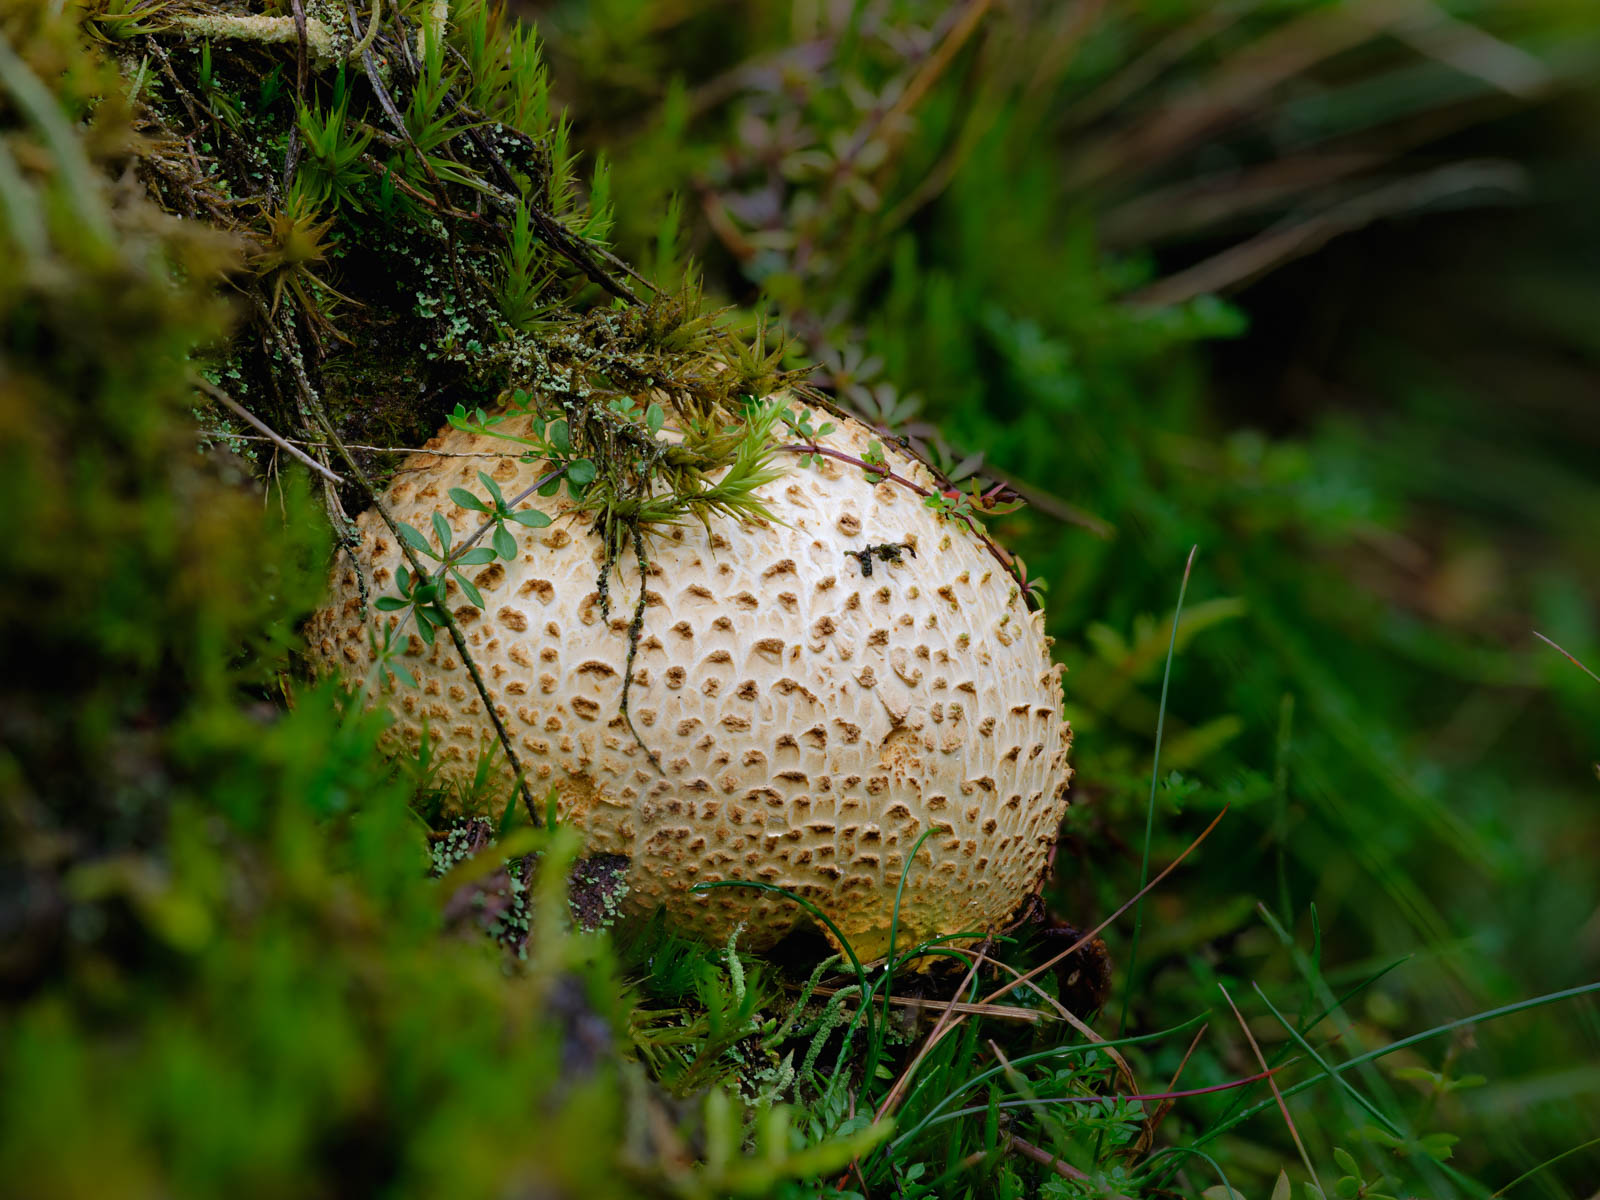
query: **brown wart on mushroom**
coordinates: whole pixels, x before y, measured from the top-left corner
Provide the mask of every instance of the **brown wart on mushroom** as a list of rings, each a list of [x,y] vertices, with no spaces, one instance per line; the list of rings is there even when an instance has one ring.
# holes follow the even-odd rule
[[[988,546],[968,526],[935,513],[906,484],[937,490],[928,468],[847,417],[808,444],[827,452],[759,487],[767,518],[658,526],[646,554],[618,555],[570,495],[531,493],[528,503],[551,520],[521,522],[514,559],[485,564],[442,588],[537,795],[554,791],[560,819],[584,831],[589,853],[628,857],[628,906],[640,913],[662,907],[674,927],[721,941],[742,921],[748,945],[769,945],[809,918],[797,903],[766,890],[727,888],[693,892],[694,884],[752,880],[805,897],[831,918],[863,959],[885,954],[901,873],[906,872],[897,944],[1000,927],[1039,887],[1066,803],[1070,730],[1061,715],[1061,668],[1051,662],[1042,622]],[[371,511],[359,519],[360,545],[335,568],[331,598],[308,627],[314,658],[377,692],[376,646],[398,635],[400,664],[419,685],[390,692],[396,742],[415,751],[427,726],[444,778],[470,779],[484,745],[488,716],[453,646],[403,630],[400,615],[365,609],[358,578],[393,579],[404,560],[382,521]],[[382,498],[395,520],[426,530],[436,514],[457,541],[476,530],[481,514],[452,501],[452,489],[470,488],[486,454],[502,493],[514,496],[540,479],[546,464],[523,461],[503,437],[527,434],[530,414],[509,414],[494,433],[448,428],[408,461]],[[610,612],[597,581],[639,598],[640,625]],[[881,453],[891,478],[851,464]],[[888,530],[900,541],[868,543],[866,533]]]

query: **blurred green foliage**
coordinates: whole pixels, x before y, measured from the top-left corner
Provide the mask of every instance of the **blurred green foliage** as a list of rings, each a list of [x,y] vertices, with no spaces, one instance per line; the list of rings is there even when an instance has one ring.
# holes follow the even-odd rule
[[[223,450],[197,453],[191,360],[214,352],[230,323],[216,281],[238,265],[238,244],[205,224],[167,216],[125,175],[142,149],[124,76],[92,48],[76,13],[14,3],[0,6],[0,262],[0,489],[19,532],[0,547],[6,656],[0,700],[0,1193],[41,1199],[98,1196],[705,1196],[782,1193],[787,1178],[835,1170],[882,1139],[876,1128],[837,1138],[801,1138],[783,1104],[734,1105],[719,1087],[671,1109],[629,1053],[634,1000],[607,936],[573,930],[566,875],[580,848],[570,831],[521,831],[521,852],[538,851],[523,962],[447,915],[492,863],[433,881],[419,797],[426,797],[426,764],[395,764],[377,748],[384,721],[331,687],[290,683],[296,623],[321,595],[328,544],[325,523],[296,479],[279,479],[270,503],[243,460]]]
[[[630,1194],[594,1147],[620,1138],[622,1111],[615,1061],[563,1069],[562,1017],[618,1022],[618,993],[604,952],[574,944],[545,976],[511,980],[483,945],[439,940],[439,908],[424,879],[425,848],[407,806],[408,782],[373,752],[377,718],[340,711],[329,689],[300,690],[291,714],[264,701],[297,617],[318,595],[325,541],[301,499],[285,522],[226,458],[200,459],[193,449],[185,359],[224,327],[211,287],[225,245],[103,181],[128,155],[132,136],[117,74],[84,55],[77,26],[32,6],[9,7],[0,42],[4,258],[19,267],[0,283],[4,500],[29,532],[4,541],[5,627],[12,642],[1,694],[6,1018],[0,1041],[0,1188],[12,1196],[343,1195],[381,1183],[398,1194],[502,1195],[511,1181],[535,1194]],[[32,99],[55,103],[42,81],[55,80],[66,113],[98,101],[91,136]]]
[[[1600,18],[1584,4],[802,4],[742,9],[616,1],[545,12],[559,88],[578,103],[578,136],[614,160],[620,248],[643,261],[685,247],[723,296],[780,314],[824,387],[947,465],[1010,484],[1033,504],[995,526],[1048,586],[1045,609],[1065,662],[1078,775],[1052,903],[1080,924],[1110,910],[1137,887],[1162,662],[1185,555],[1200,547],[1179,636],[1156,801],[1154,863],[1168,860],[1226,803],[1230,813],[1198,861],[1148,906],[1140,958],[1122,984],[1142,1028],[1218,1007],[1215,979],[1294,996],[1298,977],[1268,918],[1310,939],[1315,905],[1323,967],[1341,987],[1399,956],[1408,960],[1354,1006],[1343,1036],[1350,1052],[1408,1028],[1595,978],[1600,961],[1595,767],[1600,751],[1600,688],[1530,634],[1538,627],[1592,665],[1600,655],[1594,262],[1592,85]],[[1600,1119],[1600,1018],[1590,1000],[1545,1021],[1489,1030],[1449,1051],[1491,1079],[1482,1090],[1439,1099],[1435,1119],[1468,1136],[1457,1161],[1492,1184],[1582,1141]],[[1331,1093],[1300,1127],[1320,1161],[1348,1121]],[[1188,1078],[1216,1083],[1243,1067],[1197,1058]],[[1271,1162],[1258,1144],[1237,1142],[1238,1162]],[[1211,1121],[1197,1100],[1168,1123]],[[1565,1195],[1559,1170],[1526,1186]],[[1157,1079],[1177,1065],[1165,1050],[1147,1061]],[[1429,1195],[1472,1188],[1434,1177]],[[1259,1118],[1250,1138],[1282,1136]]]

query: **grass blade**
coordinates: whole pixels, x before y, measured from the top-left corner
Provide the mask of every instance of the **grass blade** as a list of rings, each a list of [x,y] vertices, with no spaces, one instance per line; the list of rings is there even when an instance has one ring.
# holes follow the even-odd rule
[[[1305,1168],[1319,1194],[1326,1195],[1288,1108],[1283,1093],[1271,1075],[1271,1071],[1250,1028],[1224,985],[1219,981],[1218,986],[1234,1015],[1271,1088],[1274,1098]]]
[[[1184,600],[1198,546],[1191,547],[1186,563],[1173,616],[1171,632],[1162,681],[1154,748],[1141,863],[1140,886],[1140,899],[1134,906],[1134,920],[1122,1006],[1117,1028],[1119,1036],[1125,1031],[1137,963],[1138,951],[1142,928],[1142,892],[1148,883],[1156,799],[1159,777],[1159,763],[1169,691],[1171,670]]]
[[[1493,1200],[1503,1195],[1526,1180],[1571,1156],[1593,1147],[1600,1146],[1600,1137],[1596,1137],[1572,1147],[1540,1163],[1495,1191],[1489,1200]]]
[[[1313,1048],[1305,1037],[1270,1000],[1258,984],[1253,984],[1255,991],[1292,1039],[1325,1073],[1332,1080],[1371,1116],[1387,1129],[1389,1133],[1397,1137],[1406,1137],[1405,1131],[1376,1105],[1340,1075],[1334,1072],[1326,1060]]]
[[[1441,1024],[1357,1056],[1333,1067],[1331,1074],[1340,1074],[1398,1051],[1467,1026],[1600,992],[1600,982],[1594,982],[1527,999]],[[1250,1106],[1207,1132],[1194,1142],[1195,1149],[1204,1146],[1273,1105],[1274,1101],[1268,1100]],[[1283,1089],[1282,1095],[1288,1097],[1309,1089],[1321,1083],[1325,1076],[1319,1075]]]
[[[1535,630],[1533,635],[1556,650],[1591,678],[1600,684],[1600,675],[1598,675],[1573,655],[1551,639]]]

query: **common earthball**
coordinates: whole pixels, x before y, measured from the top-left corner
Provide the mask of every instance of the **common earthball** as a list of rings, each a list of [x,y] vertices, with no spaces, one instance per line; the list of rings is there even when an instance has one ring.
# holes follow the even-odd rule
[[[554,792],[560,820],[584,831],[588,852],[629,857],[629,906],[642,914],[663,907],[671,927],[720,941],[742,923],[744,945],[763,949],[811,918],[790,899],[755,888],[690,889],[713,881],[758,880],[806,897],[837,925],[863,961],[886,953],[898,886],[913,846],[932,828],[905,877],[896,945],[1003,927],[1040,885],[1066,804],[1070,728],[1062,716],[1061,668],[1051,662],[1042,620],[999,560],[962,521],[939,515],[902,482],[872,482],[858,464],[780,454],[787,472],[760,491],[776,520],[673,526],[650,539],[647,597],[629,701],[638,740],[619,711],[637,569],[629,552],[610,573],[611,615],[604,620],[597,590],[602,544],[567,495],[530,501],[554,519],[547,528],[518,529],[518,559],[466,569],[484,600],[480,609],[452,582],[447,597],[538,798]],[[420,683],[387,693],[396,718],[391,735],[414,752],[426,726],[444,779],[468,780],[493,732],[468,672],[447,635],[426,647],[411,624],[400,632],[402,662]],[[359,517],[359,545],[336,562],[329,601],[308,626],[312,657],[358,686],[376,687],[370,630],[400,618],[369,603],[394,591],[403,553],[375,511]],[[460,541],[483,519],[450,499],[453,486],[481,492],[476,473],[485,469],[511,497],[539,477],[507,441],[448,428],[403,464],[382,498],[396,520],[427,530],[438,511]],[[880,438],[865,424],[842,417],[816,444],[860,460]],[[926,466],[887,443],[882,449],[889,471],[928,490],[938,486]],[[524,434],[526,416],[509,416],[500,430]]]

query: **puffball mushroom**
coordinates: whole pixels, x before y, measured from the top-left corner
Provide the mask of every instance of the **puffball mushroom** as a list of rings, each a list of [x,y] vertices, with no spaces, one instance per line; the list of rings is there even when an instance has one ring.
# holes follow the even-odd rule
[[[560,820],[584,832],[588,853],[627,856],[630,908],[643,913],[662,907],[672,928],[721,941],[742,923],[744,944],[761,949],[810,919],[800,904],[761,888],[690,888],[715,881],[759,881],[805,897],[834,922],[863,961],[886,954],[903,871],[896,945],[1002,927],[1040,886],[1066,803],[1070,734],[1042,620],[1003,565],[964,523],[933,512],[916,492],[891,478],[874,484],[858,464],[783,454],[788,470],[759,493],[778,522],[721,520],[671,527],[650,539],[645,611],[628,699],[637,739],[620,710],[637,565],[625,553],[610,573],[611,617],[603,619],[597,581],[605,553],[587,518],[566,495],[530,501],[554,519],[547,528],[520,529],[517,560],[467,569],[484,601],[480,609],[450,583],[449,603],[538,797],[554,792]],[[470,780],[481,752],[505,762],[466,667],[446,635],[427,647],[410,624],[400,631],[402,661],[420,685],[391,691],[396,737],[415,751],[426,727],[444,779]],[[483,518],[449,498],[452,486],[481,492],[476,472],[487,469],[508,497],[525,489],[546,467],[520,463],[508,441],[448,428],[405,462],[382,498],[395,520],[427,531],[437,510],[460,542]],[[334,567],[331,598],[308,629],[313,656],[359,685],[376,687],[370,628],[399,621],[363,600],[394,589],[403,554],[378,513],[361,515],[359,544]],[[867,425],[842,417],[815,444],[860,460],[877,440]],[[924,465],[888,444],[882,450],[888,471],[931,491],[939,485]],[[498,429],[526,435],[528,417],[512,415]]]

